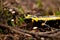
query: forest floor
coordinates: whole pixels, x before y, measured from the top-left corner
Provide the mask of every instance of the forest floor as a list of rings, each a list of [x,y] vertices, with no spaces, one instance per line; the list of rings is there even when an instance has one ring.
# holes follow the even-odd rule
[[[31,23],[25,23],[24,21],[24,17],[23,16],[27,14],[29,14],[33,15],[34,18],[34,15],[38,16],[39,15],[44,16],[49,15],[47,16],[51,15],[49,14],[54,15],[55,11],[58,11],[56,12],[59,16],[60,12],[60,0],[41,0],[41,4],[39,0],[38,3],[36,0],[34,1],[30,0],[32,1],[28,0],[29,1],[25,0],[27,1],[22,0],[18,1],[20,0],[16,1],[18,0],[7,0],[5,1],[0,1],[0,5],[1,3],[0,8],[0,40],[59,40],[60,38],[60,29],[55,28],[51,27],[51,30],[47,30],[50,28],[46,28],[48,29],[46,30],[42,28],[37,27],[39,28],[35,28],[38,26],[34,26],[33,23],[29,22]],[[36,3],[37,3],[37,4],[36,5]],[[42,5],[43,5],[43,6],[42,7]],[[23,17],[23,18],[22,19],[22,17]],[[27,21],[28,21],[28,20],[27,19]],[[38,24],[37,23],[37,25],[38,25]],[[40,25],[40,27],[41,27],[41,26]],[[57,27],[58,27],[58,26],[57,25]],[[59,25],[59,27],[60,27],[60,26]]]

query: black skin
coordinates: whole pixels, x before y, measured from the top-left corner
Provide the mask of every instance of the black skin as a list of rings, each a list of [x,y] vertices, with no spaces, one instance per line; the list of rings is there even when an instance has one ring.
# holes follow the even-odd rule
[[[38,27],[38,28],[40,31],[45,32],[46,29],[43,28],[48,28],[48,27],[44,25],[43,27],[41,24],[44,23],[45,21],[42,20],[39,20],[38,22],[34,21],[33,23],[31,23],[32,22],[32,19],[25,19],[25,22],[29,25],[27,27],[30,28],[29,26],[31,26],[31,30],[32,28],[35,27],[35,26]],[[32,26],[31,25],[32,25]],[[49,30],[50,30],[50,29]]]
[[[55,28],[58,28],[59,30],[60,20],[50,20],[45,23],[50,26],[50,27],[49,27],[45,25],[41,26],[43,25],[40,25],[46,21],[40,20],[39,19],[37,23],[35,20],[32,24],[32,28],[35,27],[39,27],[37,28],[41,31],[44,30],[42,31],[49,30],[51,31],[51,27]],[[26,24],[27,23],[31,23],[32,21],[32,19],[25,19]],[[57,23],[59,24],[56,24]]]
[[[45,23],[51,27],[60,29],[59,28],[60,22],[60,20],[49,20],[51,21],[48,21]],[[56,24],[57,23],[59,24]]]
[[[24,20],[27,25],[27,27],[26,25],[27,30],[32,30],[33,26],[32,25],[32,19],[26,19]]]
[[[43,25],[40,25],[46,21],[40,20],[38,22],[34,21],[33,25],[34,26],[32,27],[37,26],[40,31],[45,32],[47,30],[51,31],[51,28],[45,25],[41,26]]]
[[[27,19],[23,20],[27,23],[33,22],[32,21],[32,19],[28,18],[30,19]]]
[[[37,26],[38,28],[42,28],[40,27],[42,23],[43,23],[45,22],[41,20],[37,22],[35,21],[34,20],[33,26]]]
[[[44,26],[40,25],[45,22],[42,20],[37,21],[39,22],[34,21],[33,26],[34,28],[34,26],[38,27],[38,28],[41,32],[45,32],[44,27]]]

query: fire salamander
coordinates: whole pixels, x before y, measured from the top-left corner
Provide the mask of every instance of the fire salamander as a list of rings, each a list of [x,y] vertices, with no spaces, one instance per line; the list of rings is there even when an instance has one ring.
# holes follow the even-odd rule
[[[39,31],[42,31],[42,29],[47,30],[51,30],[51,26],[53,28],[58,28],[59,30],[60,26],[60,17],[56,16],[46,16],[40,17],[42,16],[39,17],[32,15],[27,14],[29,15],[25,16],[25,22],[27,23],[31,23],[31,21],[33,25],[31,26],[35,27],[39,27],[37,28],[41,30]]]

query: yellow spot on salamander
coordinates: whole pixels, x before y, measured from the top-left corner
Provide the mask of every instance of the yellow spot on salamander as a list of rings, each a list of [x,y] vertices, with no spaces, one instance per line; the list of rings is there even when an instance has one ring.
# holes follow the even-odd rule
[[[38,18],[32,18],[32,20],[38,21],[40,19]]]

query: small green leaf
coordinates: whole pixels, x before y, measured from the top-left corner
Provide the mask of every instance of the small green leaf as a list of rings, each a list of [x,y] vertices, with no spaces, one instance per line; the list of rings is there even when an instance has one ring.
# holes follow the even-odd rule
[[[24,18],[22,17],[19,18],[20,22],[24,22]]]

